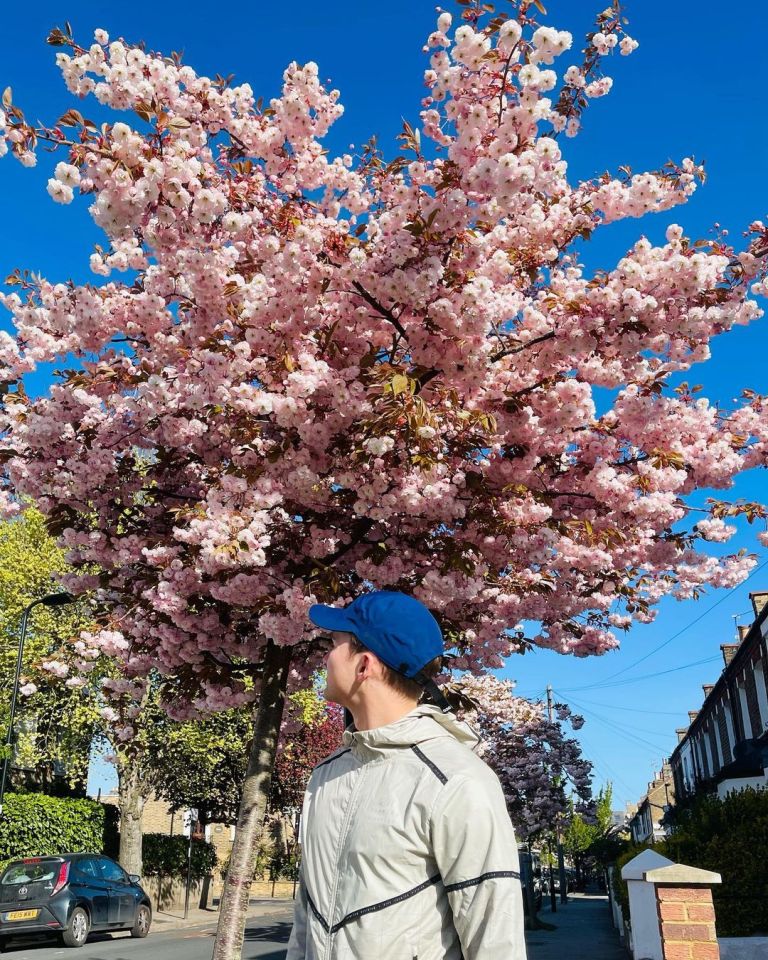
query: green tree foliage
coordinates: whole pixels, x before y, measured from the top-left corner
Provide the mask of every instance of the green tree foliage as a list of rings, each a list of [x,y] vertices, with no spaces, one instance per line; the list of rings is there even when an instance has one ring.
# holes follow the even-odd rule
[[[21,788],[55,791],[67,786],[74,791],[84,792],[92,737],[98,718],[92,685],[68,686],[65,680],[45,670],[43,666],[63,648],[68,646],[90,622],[87,607],[82,602],[54,609],[36,606],[29,620],[20,685],[32,695],[19,697],[16,719],[17,742],[16,765],[27,771],[26,775],[16,775],[14,782]],[[0,523],[0,732],[5,740],[23,609],[33,600],[61,589],[56,582],[69,571],[64,554],[47,532],[43,516],[31,506],[15,519]]]
[[[205,716],[198,720],[183,723],[170,721],[159,710],[151,723],[143,722],[138,738],[145,761],[147,778],[157,796],[167,801],[173,809],[197,808],[202,823],[219,822],[229,824],[236,823],[241,791],[247,765],[253,722],[250,709],[240,708]],[[272,783],[269,807],[272,812],[278,812],[301,805],[304,788],[314,766],[339,746],[343,729],[341,709],[325,702],[314,687],[293,693],[288,699]]]
[[[57,798],[39,794],[7,794],[0,824],[0,863],[24,857],[51,855],[67,852],[114,852],[115,817],[113,812],[102,804],[88,799]]]
[[[587,854],[591,854],[593,845],[606,836],[611,827],[612,785],[608,784],[600,790],[588,814],[584,814],[576,810],[573,799],[570,802],[570,809],[567,828],[563,832],[563,845],[566,853],[575,859],[582,858]]]
[[[581,879],[582,871],[589,866],[603,866],[613,861],[626,842],[612,834],[612,786],[610,783],[600,790],[588,814],[583,814],[575,809],[573,799],[570,803],[570,814],[567,827],[563,832],[563,845],[566,855],[570,857],[576,867],[577,878]]]
[[[249,746],[253,728],[251,713],[249,709],[234,709],[208,716],[196,722],[175,723],[160,715],[153,724],[144,724],[140,736],[149,748],[146,752],[147,778],[157,796],[167,801],[173,809],[197,808],[200,821],[204,823],[218,822],[232,824],[236,822],[241,789],[247,764]]]

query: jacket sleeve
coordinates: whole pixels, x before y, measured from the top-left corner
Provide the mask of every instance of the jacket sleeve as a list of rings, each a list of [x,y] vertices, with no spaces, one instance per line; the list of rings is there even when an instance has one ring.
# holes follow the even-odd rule
[[[306,960],[307,912],[308,905],[306,886],[304,881],[303,866],[301,866],[299,873],[298,893],[295,903],[293,924],[287,948],[286,960]]]
[[[433,808],[431,821],[433,852],[448,898],[465,960],[526,960],[519,862],[515,836],[498,779],[489,769],[486,776],[472,778],[462,775],[451,777],[444,786]]]

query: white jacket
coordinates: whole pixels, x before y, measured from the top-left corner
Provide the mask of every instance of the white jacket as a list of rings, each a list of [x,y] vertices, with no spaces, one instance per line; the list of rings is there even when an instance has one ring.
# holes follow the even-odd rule
[[[342,747],[314,769],[305,796],[301,829],[302,865],[294,922],[285,960],[462,960],[525,960],[522,902],[517,847],[499,781],[489,767],[472,751],[479,739],[467,725],[431,705],[421,705],[393,724],[367,731],[346,730]]]

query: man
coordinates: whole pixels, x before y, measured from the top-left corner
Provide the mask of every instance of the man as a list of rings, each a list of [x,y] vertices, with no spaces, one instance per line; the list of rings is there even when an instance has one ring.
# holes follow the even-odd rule
[[[302,870],[287,960],[525,960],[521,890],[515,837],[497,777],[473,751],[479,739],[450,712],[433,679],[441,670],[443,644],[440,628],[428,609],[412,597],[392,592],[371,592],[342,609],[315,604],[308,613],[313,625],[331,632],[333,645],[328,655],[326,697],[349,710],[355,722],[344,732],[343,746],[314,769],[305,797],[301,830]],[[424,691],[442,705],[418,704]]]

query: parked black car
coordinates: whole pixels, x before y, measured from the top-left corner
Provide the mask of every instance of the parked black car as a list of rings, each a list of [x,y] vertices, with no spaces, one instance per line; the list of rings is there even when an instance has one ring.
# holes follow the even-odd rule
[[[80,947],[84,945],[90,932],[129,929],[132,937],[146,938],[150,928],[152,916],[150,899],[139,884],[139,877],[129,875],[114,861],[104,855],[82,853],[17,860],[8,865],[0,878],[0,953],[4,950],[7,939],[17,934],[56,933],[65,946]]]

